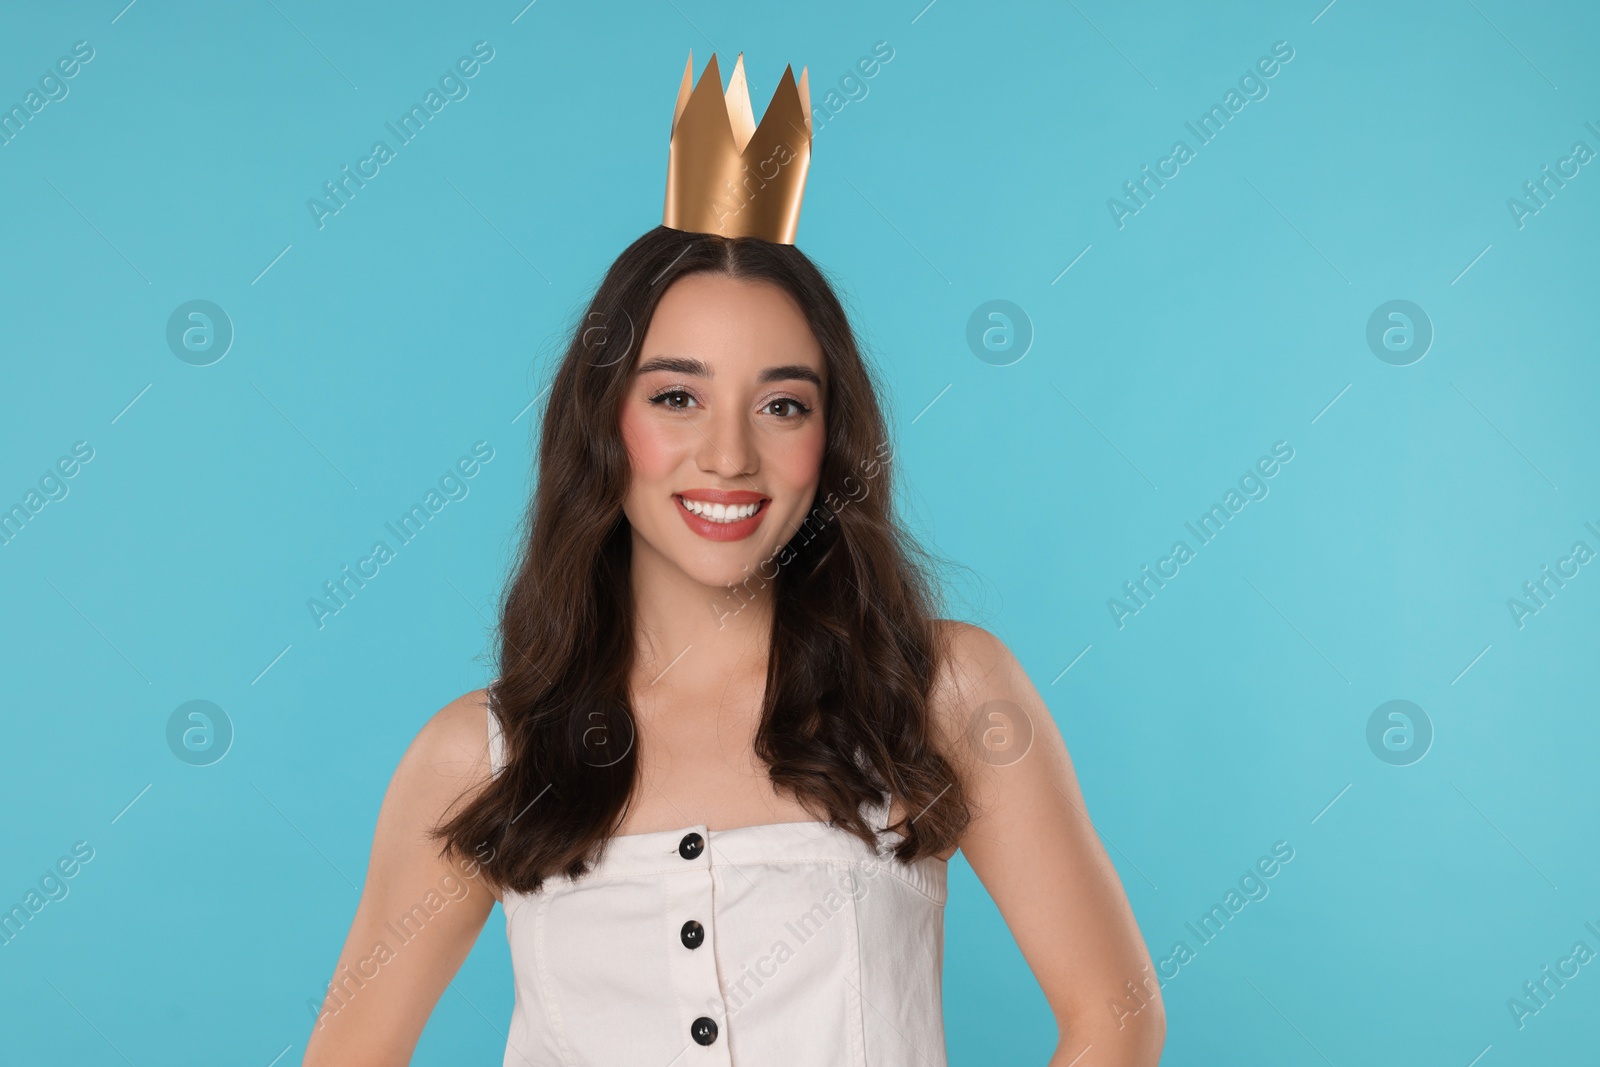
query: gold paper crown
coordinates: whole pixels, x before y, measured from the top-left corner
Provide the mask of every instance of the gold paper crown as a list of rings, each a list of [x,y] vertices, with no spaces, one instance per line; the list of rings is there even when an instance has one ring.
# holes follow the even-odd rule
[[[672,125],[663,225],[674,229],[733,237],[751,236],[793,245],[810,161],[812,133],[806,68],[797,83],[788,65],[758,127],[754,120],[740,52],[725,95],[715,55],[710,59],[697,86],[692,86],[692,50],[682,78]]]

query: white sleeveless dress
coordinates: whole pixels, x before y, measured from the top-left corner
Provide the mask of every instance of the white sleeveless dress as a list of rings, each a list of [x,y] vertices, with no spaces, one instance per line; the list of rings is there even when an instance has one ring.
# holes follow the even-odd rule
[[[792,822],[714,831],[702,824],[661,832],[613,836],[592,871],[576,880],[553,875],[536,894],[505,892],[503,904],[514,974],[516,1000],[503,1067],[701,1067],[946,1067],[941,989],[947,861],[930,856],[906,865],[825,822]],[[489,752],[494,774],[505,765],[499,721],[488,713]],[[884,828],[887,804],[868,817],[875,828]]]

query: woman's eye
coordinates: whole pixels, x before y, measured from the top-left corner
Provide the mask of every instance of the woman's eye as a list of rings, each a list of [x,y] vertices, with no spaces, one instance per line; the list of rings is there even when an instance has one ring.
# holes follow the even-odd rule
[[[664,406],[674,410],[682,410],[692,398],[687,392],[680,390],[667,390],[650,398],[650,403]]]
[[[797,400],[790,398],[779,398],[769,403],[768,408],[782,407],[788,410],[773,412],[781,417],[790,417],[809,413],[810,409]]]

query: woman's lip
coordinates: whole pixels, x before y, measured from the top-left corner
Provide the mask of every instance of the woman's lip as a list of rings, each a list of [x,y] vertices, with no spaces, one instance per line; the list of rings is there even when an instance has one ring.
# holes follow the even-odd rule
[[[675,495],[705,503],[731,505],[741,505],[762,502],[769,499],[759,493],[746,490],[725,490],[705,488],[688,490]]]
[[[746,503],[757,502],[761,504],[750,517],[733,522],[717,523],[694,514],[684,504],[682,494],[673,494],[677,510],[691,530],[703,538],[714,541],[732,541],[741,540],[753,534],[765,516],[767,499],[757,494],[748,494],[757,498]]]

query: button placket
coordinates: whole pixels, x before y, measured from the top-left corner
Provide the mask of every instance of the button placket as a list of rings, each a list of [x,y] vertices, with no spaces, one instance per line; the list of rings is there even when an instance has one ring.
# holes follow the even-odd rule
[[[675,847],[675,865],[681,869],[664,877],[667,898],[663,924],[657,936],[670,940],[667,949],[671,976],[678,1005],[682,1039],[687,1047],[682,1064],[731,1065],[724,1003],[718,973],[714,941],[714,897],[708,830],[699,826],[680,835]]]

